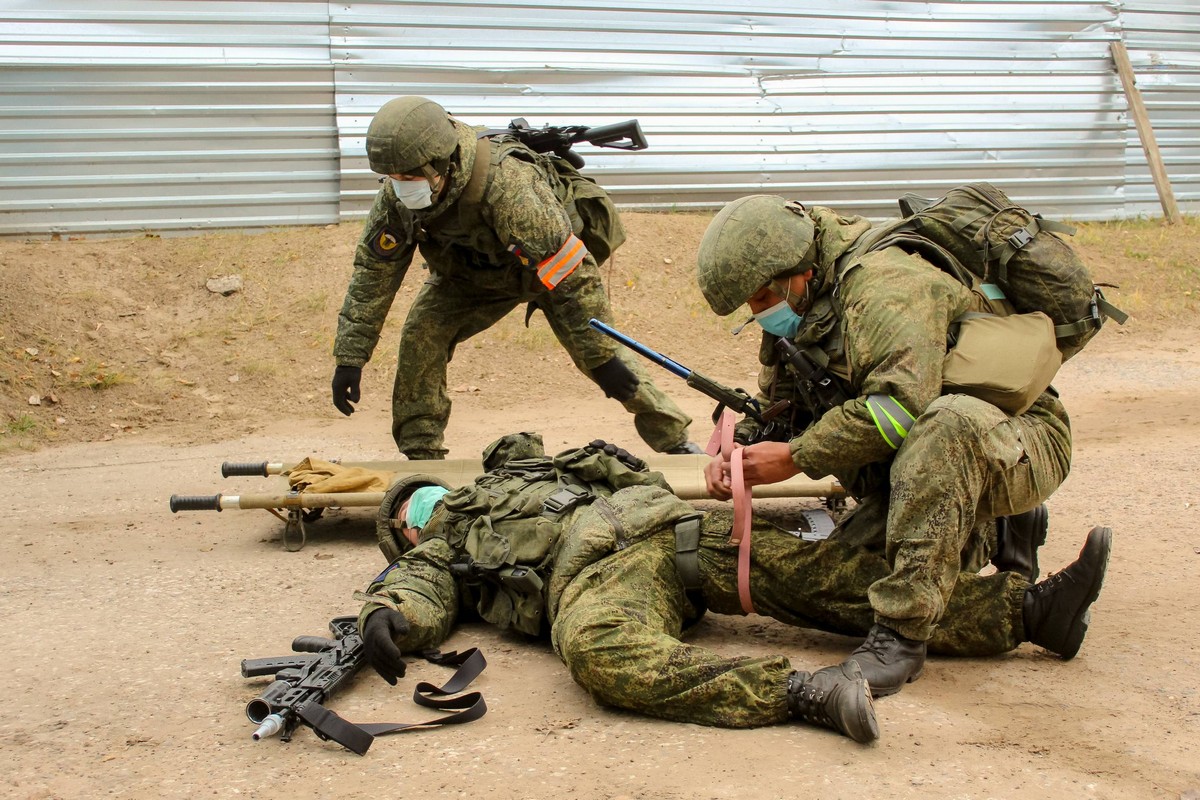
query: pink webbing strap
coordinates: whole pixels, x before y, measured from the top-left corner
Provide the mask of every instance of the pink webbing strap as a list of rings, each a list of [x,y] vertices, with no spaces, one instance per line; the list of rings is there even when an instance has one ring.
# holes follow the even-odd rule
[[[705,450],[711,457],[720,454],[730,460],[731,482],[733,497],[734,520],[729,543],[739,545],[737,576],[739,598],[744,614],[757,613],[753,606],[749,582],[752,516],[752,494],[746,487],[743,472],[741,445],[734,444],[733,437],[735,418],[733,412],[725,408]]]
[[[739,546],[737,576],[739,598],[743,611],[746,615],[756,613],[752,602],[749,579],[751,554],[751,516],[752,494],[745,484],[742,465],[743,450],[739,446],[731,455],[731,481],[733,493],[734,519],[730,542],[737,542]]]

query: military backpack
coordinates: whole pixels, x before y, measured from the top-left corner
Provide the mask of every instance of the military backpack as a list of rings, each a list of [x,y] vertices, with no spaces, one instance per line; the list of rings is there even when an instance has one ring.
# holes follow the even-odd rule
[[[481,131],[478,141],[475,165],[468,183],[463,193],[461,203],[467,205],[477,205],[485,196],[493,167],[499,164],[504,158],[515,157],[541,166],[552,182],[556,196],[561,202],[571,221],[573,233],[580,238],[598,265],[603,264],[626,239],[626,234],[614,203],[606,191],[593,179],[582,174],[565,159],[548,153],[537,153],[508,134],[488,136],[486,131]]]
[[[974,290],[988,312],[999,316],[1043,312],[1053,321],[1055,341],[1064,361],[1080,351],[1109,317],[1123,325],[1128,316],[1108,302],[1076,252],[1056,234],[1074,234],[1072,226],[1046,220],[1011,201],[1002,191],[987,183],[971,183],[954,188],[935,201],[907,193],[898,201],[905,218],[869,231],[850,253],[857,255],[893,246],[918,254]]]

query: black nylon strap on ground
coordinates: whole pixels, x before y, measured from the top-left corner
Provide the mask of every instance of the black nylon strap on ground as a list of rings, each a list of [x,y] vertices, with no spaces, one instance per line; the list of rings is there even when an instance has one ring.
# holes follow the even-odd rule
[[[356,724],[342,718],[335,713],[315,702],[309,702],[297,708],[297,713],[321,739],[333,740],[359,755],[365,755],[376,736],[453,724],[464,724],[480,718],[487,712],[486,704],[480,692],[472,692],[456,697],[451,697],[466,688],[486,668],[486,660],[477,647],[461,652],[423,654],[430,662],[459,667],[441,688],[424,681],[415,686],[413,701],[419,705],[440,710],[458,710],[454,713],[430,720],[416,723],[376,723]]]
[[[428,658],[435,663],[454,665],[460,667],[443,686],[439,687],[427,682],[420,682],[414,689],[413,701],[419,705],[440,710],[457,710],[457,712],[432,720],[416,723],[370,723],[357,726],[367,733],[376,736],[406,731],[417,728],[430,728],[453,724],[464,724],[480,718],[487,712],[486,704],[480,692],[472,692],[456,697],[451,697],[466,688],[486,667],[486,659],[476,647],[460,653],[454,652]]]
[[[316,702],[310,701],[298,707],[295,712],[305,723],[309,725],[320,738],[335,741],[358,755],[364,755],[370,747],[374,737],[371,733],[356,724],[342,718],[335,713]]]

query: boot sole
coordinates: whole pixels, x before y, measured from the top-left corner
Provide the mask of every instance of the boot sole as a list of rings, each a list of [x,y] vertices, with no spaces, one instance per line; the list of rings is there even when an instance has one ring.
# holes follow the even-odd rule
[[[1090,624],[1090,608],[1097,598],[1101,590],[1111,552],[1112,532],[1111,528],[1096,526],[1088,535],[1081,558],[1093,547],[1102,548],[1102,561],[1089,588],[1085,599],[1077,612],[1077,616],[1071,626],[1064,651],[1059,654],[1062,661],[1070,660],[1077,655]]]
[[[860,696],[863,702],[859,704],[858,715],[859,724],[855,729],[860,735],[854,735],[848,732],[847,733],[854,741],[865,744],[877,740],[879,736],[879,729],[873,703],[873,695],[867,680],[861,679],[859,687],[861,691]]]

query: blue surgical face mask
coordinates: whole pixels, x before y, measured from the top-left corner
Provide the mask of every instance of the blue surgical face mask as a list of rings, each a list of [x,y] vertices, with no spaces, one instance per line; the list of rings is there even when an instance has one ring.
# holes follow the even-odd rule
[[[391,178],[390,180],[394,191],[401,204],[410,209],[417,210],[427,208],[432,204],[432,191],[428,180],[415,180],[401,181]]]
[[[761,312],[755,314],[754,317],[765,331],[781,338],[794,339],[803,322],[803,317],[795,312],[788,301],[784,300]]]

